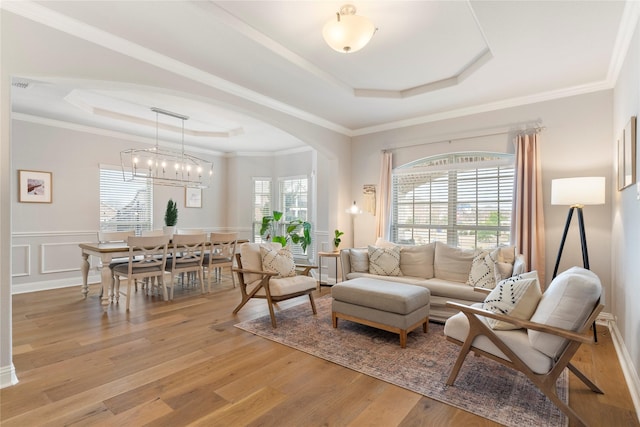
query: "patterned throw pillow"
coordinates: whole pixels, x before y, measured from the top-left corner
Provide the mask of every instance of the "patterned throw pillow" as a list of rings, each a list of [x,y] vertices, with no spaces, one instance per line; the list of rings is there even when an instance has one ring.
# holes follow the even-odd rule
[[[536,272],[532,272],[512,277],[501,281],[489,295],[485,299],[482,308],[497,314],[502,314],[511,316],[519,319],[528,320],[534,313],[542,295]],[[492,329],[497,330],[503,330],[520,329],[516,326],[506,322],[487,318],[487,322]]]
[[[400,269],[400,253],[401,249],[398,245],[391,248],[368,246],[369,260],[369,273],[384,276],[402,276],[402,273]]]
[[[291,277],[296,275],[295,269],[295,265],[291,251],[287,247],[279,249],[275,249],[271,247],[260,246],[260,250],[262,261],[262,266],[264,270],[278,273],[278,277]]]
[[[492,289],[495,287],[495,261],[493,257],[496,254],[487,250],[481,252],[473,259],[471,268],[468,279],[466,283],[474,287],[478,287]]]

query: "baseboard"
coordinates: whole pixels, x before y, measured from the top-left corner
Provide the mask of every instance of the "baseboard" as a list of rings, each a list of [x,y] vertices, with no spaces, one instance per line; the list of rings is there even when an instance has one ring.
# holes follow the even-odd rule
[[[604,313],[602,317],[602,323],[606,323],[606,325],[609,329],[619,362],[629,389],[636,413],[636,417],[640,420],[640,378],[626,347],[622,336],[618,328],[615,319],[615,317],[608,313]],[[598,320],[600,321],[601,317],[599,316]]]
[[[14,364],[10,364],[12,365],[0,367],[0,388],[5,388],[14,385],[18,383],[18,379],[16,375]]]
[[[12,294],[18,294],[63,288],[77,286],[81,286],[82,280],[79,276],[74,278],[58,279],[54,280],[33,282],[28,283],[14,284],[12,286]],[[89,284],[102,282],[100,274],[94,273],[88,275],[88,282]]]

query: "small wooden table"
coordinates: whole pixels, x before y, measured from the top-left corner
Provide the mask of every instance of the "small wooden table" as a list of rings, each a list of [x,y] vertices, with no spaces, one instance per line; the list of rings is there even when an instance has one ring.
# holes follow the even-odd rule
[[[322,258],[335,258],[335,279],[338,284],[338,262],[340,255],[340,251],[334,252],[318,252],[319,262],[319,276],[317,289],[320,290],[321,285],[328,286],[333,286],[327,282],[322,282]]]

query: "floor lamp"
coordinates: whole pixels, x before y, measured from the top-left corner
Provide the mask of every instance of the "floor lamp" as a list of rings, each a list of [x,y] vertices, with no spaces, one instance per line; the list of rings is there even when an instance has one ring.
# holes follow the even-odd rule
[[[351,215],[352,237],[352,243],[355,248],[355,216],[362,213],[362,210],[357,206],[356,201],[354,201],[352,206],[348,209],[345,211]]]
[[[551,197],[551,205],[569,205],[569,209],[557,257],[553,273],[553,279],[557,276],[559,266],[564,246],[573,215],[574,211],[577,211],[579,229],[581,244],[583,263],[583,268],[590,269],[583,215],[583,207],[586,205],[601,205],[605,203],[605,177],[577,177],[552,180]],[[594,339],[597,343],[596,325],[594,320],[593,328],[594,334]]]

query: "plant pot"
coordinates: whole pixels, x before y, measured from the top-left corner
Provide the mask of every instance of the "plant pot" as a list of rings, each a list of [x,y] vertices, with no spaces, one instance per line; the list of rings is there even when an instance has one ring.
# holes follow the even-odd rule
[[[168,235],[172,238],[176,231],[176,226],[163,226],[163,231],[165,235]]]

